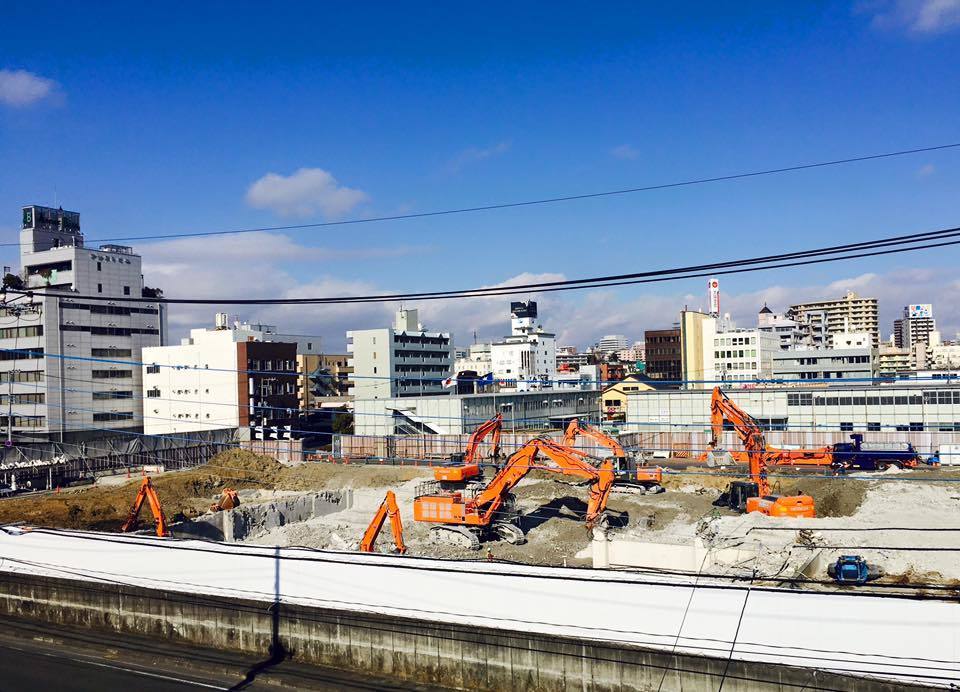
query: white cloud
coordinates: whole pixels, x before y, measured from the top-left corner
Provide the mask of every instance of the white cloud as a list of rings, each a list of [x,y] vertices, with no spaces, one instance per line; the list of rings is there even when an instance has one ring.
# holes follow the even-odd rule
[[[883,29],[904,29],[909,33],[916,35],[929,35],[945,32],[960,25],[960,0],[886,0],[879,2],[873,2],[866,5],[861,5],[860,9],[873,14],[873,26]]]
[[[339,218],[369,199],[368,195],[361,190],[346,187],[339,184],[332,174],[320,168],[301,168],[289,176],[285,176],[275,173],[268,173],[250,185],[246,194],[246,202],[254,208],[268,209],[282,216],[310,217],[320,213],[327,218]]]
[[[453,173],[459,172],[467,165],[503,155],[511,149],[512,142],[508,140],[504,140],[490,147],[484,148],[480,148],[472,147],[464,150],[451,160],[446,167],[448,172]]]
[[[936,167],[932,164],[928,163],[920,167],[917,171],[917,177],[928,177],[932,175],[936,172]]]
[[[610,150],[610,154],[616,158],[626,160],[634,160],[640,157],[640,151],[628,144],[623,144],[618,146],[617,146]]]
[[[45,78],[24,70],[18,70],[0,69],[0,103],[14,107],[25,107],[53,95],[58,85],[55,81]]]

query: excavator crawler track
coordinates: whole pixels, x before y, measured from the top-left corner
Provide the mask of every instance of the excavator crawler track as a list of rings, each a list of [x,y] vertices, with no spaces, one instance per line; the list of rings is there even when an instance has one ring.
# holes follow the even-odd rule
[[[492,525],[493,532],[502,539],[513,545],[521,545],[527,543],[526,538],[524,533],[520,527],[515,524],[506,522],[497,522]]]
[[[475,531],[465,527],[454,525],[438,525],[431,528],[431,537],[434,541],[461,548],[465,548],[473,550],[480,550],[481,544],[480,538]]]

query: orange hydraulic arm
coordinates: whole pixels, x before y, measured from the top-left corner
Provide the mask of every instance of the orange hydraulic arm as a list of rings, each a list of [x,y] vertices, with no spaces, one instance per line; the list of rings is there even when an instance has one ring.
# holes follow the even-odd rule
[[[747,454],[751,481],[758,485],[760,497],[770,494],[770,487],[767,478],[767,469],[770,453],[767,449],[762,429],[754,418],[735,405],[719,387],[715,387],[711,399],[711,439],[707,449],[714,450],[722,437],[724,420],[731,423],[744,446]]]
[[[478,526],[487,526],[504,503],[509,492],[534,468],[576,476],[593,481],[586,518],[588,524],[592,524],[604,511],[615,475],[610,460],[603,462],[599,469],[580,459],[574,452],[547,440],[535,439],[527,443],[511,456],[504,466],[483,490],[471,500],[463,501],[459,493],[451,495],[423,496],[415,500],[415,516],[418,520]],[[552,465],[536,465],[536,459],[541,454],[550,461]]]
[[[492,434],[492,439],[491,444],[492,448],[491,457],[498,457],[500,453],[500,443],[502,427],[502,414],[498,413],[495,417],[481,424],[472,434],[469,439],[465,455],[465,463],[472,463],[477,456],[480,445],[487,436]]]
[[[142,482],[130,513],[121,528],[121,532],[129,532],[135,530],[138,524],[140,512],[145,501],[149,503],[155,522],[157,536],[162,537],[170,535],[167,525],[167,521],[158,496],[149,477],[145,477]]]
[[[402,554],[406,552],[406,547],[403,540],[403,531],[399,508],[393,491],[387,491],[386,496],[370,524],[366,530],[360,543],[359,550],[363,552],[373,552],[377,538],[387,518],[390,519],[395,546],[398,553]]]
[[[478,426],[469,438],[463,462],[450,465],[439,466],[434,469],[434,476],[437,481],[456,483],[462,483],[482,475],[479,460],[479,450],[480,446],[487,436],[492,434],[492,458],[498,458],[500,453],[500,442],[502,426],[502,414],[498,413],[495,417]]]
[[[588,437],[610,449],[612,455],[616,458],[621,459],[626,456],[624,449],[617,440],[593,426],[586,424],[580,424],[579,419],[572,419],[566,429],[563,444],[567,447],[573,447],[577,436],[580,435]]]

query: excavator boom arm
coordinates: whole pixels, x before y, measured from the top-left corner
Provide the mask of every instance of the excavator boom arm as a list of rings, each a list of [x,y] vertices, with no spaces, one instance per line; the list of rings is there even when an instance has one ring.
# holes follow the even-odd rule
[[[373,552],[377,538],[383,527],[385,521],[389,518],[396,548],[399,553],[406,553],[406,547],[403,540],[402,523],[396,497],[393,491],[388,491],[370,524],[366,530],[360,544],[359,550],[363,552]]]
[[[747,453],[751,480],[756,483],[761,497],[770,494],[769,483],[767,479],[768,451],[762,428],[754,418],[734,404],[719,387],[715,387],[711,399],[711,436],[710,449],[715,448],[721,439],[724,421],[730,422],[742,442]]]
[[[492,434],[492,451],[491,456],[495,457],[499,456],[501,432],[502,430],[502,414],[498,413],[495,417],[478,426],[469,439],[464,459],[466,463],[472,462],[477,456],[480,445],[488,435]]]
[[[156,491],[152,485],[150,478],[146,477],[142,482],[131,510],[126,520],[121,528],[121,532],[132,532],[136,527],[144,502],[149,503],[155,522],[157,536],[164,537],[169,535],[166,518]]]
[[[563,443],[565,447],[573,447],[577,436],[579,435],[587,437],[610,449],[612,456],[619,458],[625,457],[625,452],[621,444],[614,438],[595,427],[587,424],[581,424],[579,419],[573,419],[568,425],[565,431]]]

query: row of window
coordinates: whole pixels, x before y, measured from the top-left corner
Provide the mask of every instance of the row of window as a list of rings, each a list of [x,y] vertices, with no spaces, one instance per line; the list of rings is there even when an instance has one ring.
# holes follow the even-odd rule
[[[248,359],[247,369],[253,371],[275,371],[296,372],[296,362],[293,360],[275,359],[266,359],[262,360],[258,359]]]
[[[132,357],[132,349],[111,348],[91,348],[91,354],[93,357],[114,358],[123,358]]]
[[[123,336],[130,336],[136,334],[146,334],[155,335],[159,334],[159,330],[154,328],[131,328],[109,327],[102,327],[82,325],[61,325],[62,331],[88,332],[94,335]]]
[[[715,351],[715,358],[719,359],[724,358],[728,359],[733,358],[756,357],[756,349],[740,349],[736,350]]]
[[[93,400],[105,400],[128,399],[133,399],[133,391],[126,390],[128,391],[108,391],[94,392],[92,396]]]
[[[751,345],[755,343],[756,341],[755,337],[749,336],[745,336],[743,337],[739,337],[719,338],[714,340],[715,346],[736,346]]]
[[[21,359],[38,359],[44,357],[44,347],[31,347],[33,348],[19,349],[8,351],[0,351],[0,361],[16,360]]]
[[[43,335],[43,326],[23,326],[19,327],[0,328],[0,339],[17,338],[34,337]]]
[[[22,383],[28,382],[31,383],[44,381],[44,371],[18,371],[13,374],[13,382]],[[0,381],[6,383],[11,381],[11,374],[9,371],[0,375]]]
[[[12,396],[12,404],[43,404],[45,401],[45,393],[14,393]],[[0,405],[5,406],[11,404],[9,395],[0,395]]]
[[[123,315],[140,314],[147,314],[158,315],[158,309],[149,307],[134,307],[97,304],[66,303],[62,306],[66,309],[86,310],[93,314]]]
[[[12,420],[12,427],[29,428],[37,428],[46,426],[46,420],[44,416],[13,416],[8,421],[8,416],[0,416],[0,427],[6,428],[10,426],[10,420]]]
[[[109,379],[132,378],[133,374],[132,370],[91,370],[91,377],[94,379]]]
[[[133,419],[134,415],[132,412],[100,412],[93,414],[93,420],[98,422],[111,421],[116,421],[129,420]]]

